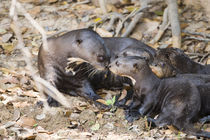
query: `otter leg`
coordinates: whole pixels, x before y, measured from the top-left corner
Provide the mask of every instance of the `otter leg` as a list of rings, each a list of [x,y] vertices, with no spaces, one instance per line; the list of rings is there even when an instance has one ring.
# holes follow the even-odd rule
[[[139,108],[139,112],[142,116],[147,115],[149,115],[152,111],[152,110],[154,103],[154,97],[150,97],[155,94],[150,94],[146,96],[141,107]]]
[[[138,110],[140,108],[141,104],[141,103],[134,95],[131,103],[131,104],[127,106],[127,109],[125,111],[125,118],[128,122],[132,122],[139,119],[141,116],[141,115]]]
[[[128,122],[132,122],[139,119],[141,115],[140,114],[138,111],[138,109],[134,109],[130,110],[125,110],[125,118]]]
[[[89,100],[93,101],[95,105],[101,109],[109,109],[110,107],[106,105],[96,101],[99,99],[103,99],[98,95],[96,93],[89,82],[90,81],[84,80],[83,83],[82,92],[81,90],[80,96],[81,96]]]
[[[57,76],[56,71],[53,67],[54,66],[49,65],[51,66],[46,66],[46,70],[45,68],[46,71],[44,73],[40,74],[40,76],[51,84],[55,87],[57,88],[56,84],[57,80]],[[47,95],[48,99],[47,97],[47,101],[49,105],[50,106],[54,106],[56,107],[60,105],[57,101],[50,96],[48,95],[45,93],[45,95]]]
[[[205,117],[204,117],[199,120],[199,121],[201,124],[205,124],[206,122],[210,122],[210,115]]]

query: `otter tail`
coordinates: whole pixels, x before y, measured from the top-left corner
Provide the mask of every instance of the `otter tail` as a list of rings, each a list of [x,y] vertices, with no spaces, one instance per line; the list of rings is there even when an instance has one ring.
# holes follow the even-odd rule
[[[186,129],[185,133],[199,137],[210,138],[210,132],[205,131],[197,129],[193,127],[189,128],[188,126],[188,129]]]

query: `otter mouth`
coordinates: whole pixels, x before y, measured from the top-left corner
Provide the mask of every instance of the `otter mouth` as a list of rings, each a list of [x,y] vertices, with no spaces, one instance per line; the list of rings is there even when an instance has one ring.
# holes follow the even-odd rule
[[[71,75],[78,76],[83,77],[81,76],[91,77],[96,74],[99,70],[96,68],[89,62],[83,59],[79,58],[72,57],[67,59],[68,60],[67,65],[65,68],[66,73],[72,72],[71,73],[73,74]]]
[[[163,76],[163,75],[162,71],[158,68],[154,66],[151,65],[149,66],[151,70],[154,74],[160,78],[164,77]]]

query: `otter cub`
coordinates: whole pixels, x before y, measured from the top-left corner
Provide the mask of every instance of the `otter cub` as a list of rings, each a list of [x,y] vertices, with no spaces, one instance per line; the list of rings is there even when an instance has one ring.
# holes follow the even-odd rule
[[[191,73],[206,74],[210,74],[210,65],[202,65],[198,63],[197,63],[192,60],[181,50],[177,48],[166,48],[164,49],[159,49],[156,54],[156,58],[155,59],[162,61],[167,63],[167,67],[164,68],[171,68],[178,73]],[[171,69],[167,70],[170,71],[170,70]]]
[[[138,100],[138,104],[135,108],[139,107],[139,112],[141,115],[145,115],[152,118],[150,120],[154,122],[157,126],[161,126],[172,125],[176,127],[180,130],[193,135],[205,137],[210,138],[210,132],[199,130],[193,127],[193,123],[197,121],[200,117],[210,115],[210,102],[207,101],[210,96],[209,84],[200,85],[202,84],[196,85],[196,78],[194,82],[186,78],[172,78],[160,79],[152,72],[147,63],[144,59],[135,57],[128,57],[126,58],[119,58],[114,61],[110,66],[110,70],[118,74],[126,74],[132,76],[136,80],[135,91],[134,95],[136,100]],[[159,115],[157,119],[152,119],[155,115]]]
[[[105,69],[105,66],[109,63],[110,53],[104,43],[103,39],[95,32],[89,29],[80,29],[78,30],[74,30],[66,33],[60,36],[53,36],[47,39],[48,45],[47,49],[42,46],[40,47],[38,55],[38,66],[39,72],[41,77],[49,82],[54,86],[60,91],[64,93],[77,96],[77,95],[84,96],[89,99],[94,101],[100,97],[96,94],[94,89],[89,79],[85,78],[80,79],[69,72],[68,75],[65,71],[65,67],[67,66],[67,58],[72,57],[78,57],[83,59],[89,62],[94,66],[100,69]],[[49,105],[53,106],[57,106],[59,104],[52,98],[48,96],[48,101]]]

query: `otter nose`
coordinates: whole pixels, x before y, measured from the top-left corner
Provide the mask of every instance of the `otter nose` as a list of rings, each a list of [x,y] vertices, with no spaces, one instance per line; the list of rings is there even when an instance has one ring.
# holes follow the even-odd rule
[[[111,65],[106,65],[106,69],[110,69],[111,67]]]

